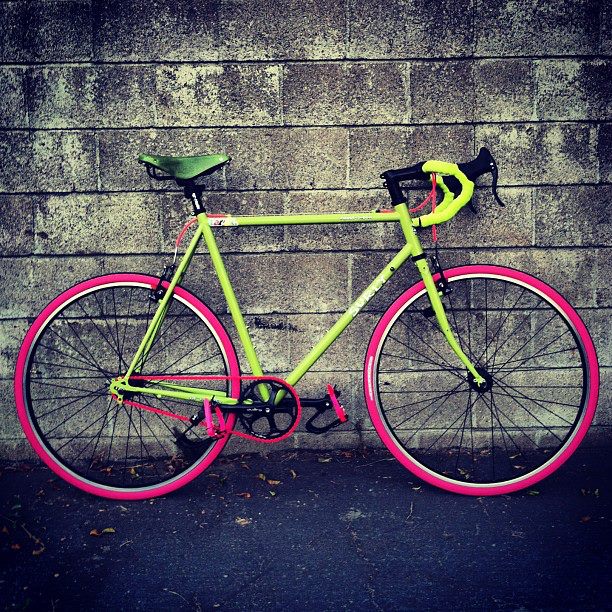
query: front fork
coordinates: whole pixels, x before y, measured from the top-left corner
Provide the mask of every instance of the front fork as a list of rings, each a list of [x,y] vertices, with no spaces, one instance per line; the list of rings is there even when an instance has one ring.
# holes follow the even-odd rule
[[[400,222],[407,242],[410,246],[413,260],[424,282],[432,308],[439,326],[447,342],[457,356],[474,378],[477,385],[483,385],[487,380],[477,371],[475,366],[461,348],[450,326],[441,298],[441,293],[437,288],[419,239],[413,226],[406,202],[395,206],[400,216]]]

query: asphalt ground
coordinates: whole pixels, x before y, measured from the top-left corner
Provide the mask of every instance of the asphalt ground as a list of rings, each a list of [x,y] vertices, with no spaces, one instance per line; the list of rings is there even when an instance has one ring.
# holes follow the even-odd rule
[[[36,610],[513,610],[599,610],[612,608],[612,534],[610,449],[580,450],[562,469],[533,489],[495,498],[465,497],[443,492],[416,480],[384,451],[369,451],[272,453],[267,456],[224,456],[193,483],[163,499],[119,503],[81,493],[39,466],[3,465],[0,477],[0,599],[3,609]]]

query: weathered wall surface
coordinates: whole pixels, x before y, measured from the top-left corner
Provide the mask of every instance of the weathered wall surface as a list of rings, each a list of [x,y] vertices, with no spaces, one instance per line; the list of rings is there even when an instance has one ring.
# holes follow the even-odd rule
[[[31,318],[57,293],[78,280],[101,272],[135,270],[158,273],[190,206],[180,196],[149,181],[136,159],[138,152],[169,154],[228,153],[234,160],[225,173],[211,180],[208,210],[239,213],[370,210],[387,202],[379,177],[381,171],[431,158],[463,162],[487,145],[498,160],[506,209],[497,208],[487,190],[477,192],[478,217],[467,211],[439,231],[447,262],[493,262],[530,270],[563,292],[581,311],[595,338],[603,371],[603,394],[591,442],[610,439],[610,307],[610,217],[612,170],[611,11],[607,3],[594,0],[468,0],[433,2],[426,0],[291,0],[73,1],[0,1],[0,395],[1,401],[0,450],[13,448],[22,437],[14,413],[10,382],[18,346]],[[400,245],[401,236],[383,225],[334,228],[222,230],[221,243],[266,370],[287,372]],[[357,426],[319,438],[298,434],[290,444],[329,447],[376,441],[364,410],[361,380],[363,356],[376,316],[370,313],[355,324],[299,387],[309,394],[322,394],[325,382],[337,383]],[[223,309],[220,292],[204,254],[196,259],[189,286],[215,309]],[[406,268],[372,307],[380,308],[416,277]]]

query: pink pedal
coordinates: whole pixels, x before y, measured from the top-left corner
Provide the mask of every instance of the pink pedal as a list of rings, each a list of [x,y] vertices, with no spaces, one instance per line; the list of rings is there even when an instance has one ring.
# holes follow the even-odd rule
[[[221,411],[216,405],[215,408],[215,413],[217,418],[218,424],[215,424],[212,412],[211,403],[209,399],[204,399],[203,403],[204,405],[204,412],[207,434],[213,438],[222,438],[226,433],[226,425],[225,420]]]
[[[345,422],[349,419],[344,408],[339,402],[336,396],[334,388],[332,385],[328,384],[327,387],[327,392],[333,407],[340,422]]]

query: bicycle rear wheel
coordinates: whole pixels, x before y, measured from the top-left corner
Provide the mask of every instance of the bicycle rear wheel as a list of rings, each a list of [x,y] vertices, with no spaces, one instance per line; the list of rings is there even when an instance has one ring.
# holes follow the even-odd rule
[[[149,296],[159,279],[139,274],[115,274],[91,279],[74,286],[53,300],[37,318],[26,336],[18,358],[14,388],[19,417],[26,436],[38,454],[53,471],[72,484],[92,494],[119,499],[139,499],[165,494],[187,483],[209,466],[225,445],[227,436],[217,440],[210,439],[201,424],[188,430],[190,423],[170,415],[191,416],[200,408],[192,402],[158,397],[144,393],[131,396],[133,402],[148,406],[151,410],[118,403],[109,395],[109,385],[112,379],[125,373],[157,307]],[[146,359],[139,367],[140,375],[208,375],[239,376],[239,369],[234,347],[219,320],[202,302],[184,289],[177,287],[170,301],[164,322]],[[206,381],[206,386],[237,396],[239,388],[223,381]],[[228,415],[229,430],[236,418]],[[157,383],[142,382],[146,387]]]
[[[364,377],[366,401],[374,426],[387,447],[404,466],[427,482],[447,490],[470,495],[489,495],[505,493],[531,486],[557,469],[576,449],[592,421],[598,397],[599,379],[596,353],[590,335],[577,313],[558,292],[534,277],[512,269],[495,266],[465,266],[445,272],[452,292],[444,300],[448,318],[462,347],[488,383],[479,388],[447,344],[432,313],[423,281],[414,285],[395,301],[378,323],[367,350]]]

